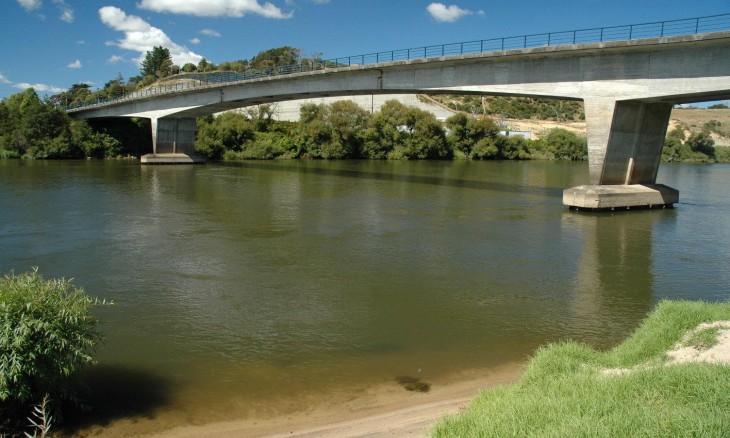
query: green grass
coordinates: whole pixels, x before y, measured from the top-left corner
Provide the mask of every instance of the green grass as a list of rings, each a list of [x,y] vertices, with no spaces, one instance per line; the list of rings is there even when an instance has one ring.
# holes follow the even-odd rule
[[[685,334],[701,323],[730,319],[730,303],[717,304],[663,301],[631,337],[611,351],[599,352],[579,343],[567,342],[547,346],[538,351],[517,383],[483,392],[462,413],[440,420],[430,432],[435,437],[730,437],[730,365],[690,364],[662,366],[666,351],[672,349]],[[605,368],[635,368],[632,372],[610,376],[600,373]]]

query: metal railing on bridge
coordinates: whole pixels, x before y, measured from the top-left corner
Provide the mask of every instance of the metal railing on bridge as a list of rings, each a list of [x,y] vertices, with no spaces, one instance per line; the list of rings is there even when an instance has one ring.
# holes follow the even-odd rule
[[[730,30],[730,13],[711,16],[647,23],[525,35],[419,47],[414,48],[394,50],[322,60],[310,60],[297,64],[240,72],[224,72],[186,73],[169,77],[166,80],[187,80],[187,82],[150,88],[126,94],[66,108],[68,110],[107,105],[108,104],[195,89],[206,88],[248,80],[336,68],[459,55],[495,52],[553,46],[633,40],[708,33]]]

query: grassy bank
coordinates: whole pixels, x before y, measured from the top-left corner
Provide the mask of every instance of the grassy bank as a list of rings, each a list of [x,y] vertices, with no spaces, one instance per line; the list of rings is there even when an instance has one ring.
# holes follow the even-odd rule
[[[517,383],[481,393],[461,414],[445,418],[435,425],[431,432],[433,437],[507,437],[511,436],[556,437],[730,437],[730,366],[704,363],[671,364],[667,353],[681,342],[699,348],[707,348],[715,342],[718,329],[682,339],[702,322],[730,320],[730,303],[717,304],[666,301],[661,303],[630,338],[612,350],[600,352],[582,344],[567,342],[548,346],[538,351]],[[607,369],[623,369],[617,372],[606,372]]]

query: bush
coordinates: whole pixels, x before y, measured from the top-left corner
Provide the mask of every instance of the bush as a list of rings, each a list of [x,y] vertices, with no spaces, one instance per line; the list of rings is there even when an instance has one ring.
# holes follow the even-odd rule
[[[541,140],[544,144],[544,149],[553,154],[557,159],[575,161],[587,159],[588,152],[587,149],[587,139],[574,133],[561,128],[553,128]]]
[[[0,430],[20,426],[9,422],[13,419],[19,420],[28,417],[33,405],[41,402],[47,394],[56,403],[76,400],[69,387],[68,380],[71,375],[82,367],[93,362],[92,352],[96,350],[102,336],[96,331],[97,319],[90,314],[91,308],[99,302],[89,297],[82,289],[74,288],[70,281],[64,279],[44,280],[35,268],[32,272],[15,275],[11,273],[0,279]]]

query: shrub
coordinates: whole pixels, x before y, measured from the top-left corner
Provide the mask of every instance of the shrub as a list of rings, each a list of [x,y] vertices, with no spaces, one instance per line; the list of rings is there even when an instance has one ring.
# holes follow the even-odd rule
[[[74,395],[69,388],[68,378],[83,366],[93,362],[92,353],[100,343],[101,335],[96,331],[97,319],[90,314],[91,308],[100,302],[87,296],[83,289],[74,288],[69,280],[62,279],[44,280],[36,268],[32,272],[16,275],[11,273],[0,279],[0,429],[19,426],[8,422],[12,419],[26,419],[33,405],[40,403],[46,395],[58,403],[75,400]]]

